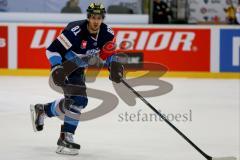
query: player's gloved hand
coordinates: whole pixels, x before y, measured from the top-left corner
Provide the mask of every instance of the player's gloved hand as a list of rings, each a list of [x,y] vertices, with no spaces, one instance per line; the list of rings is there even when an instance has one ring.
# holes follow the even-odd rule
[[[118,62],[113,61],[113,63],[112,61],[109,68],[110,74],[109,79],[113,81],[113,82],[120,83],[122,78],[123,78],[123,74],[124,68],[122,64]]]
[[[52,67],[51,75],[55,84],[55,85],[60,86],[64,86],[65,82],[66,75],[64,71],[64,69],[62,65],[57,65]]]

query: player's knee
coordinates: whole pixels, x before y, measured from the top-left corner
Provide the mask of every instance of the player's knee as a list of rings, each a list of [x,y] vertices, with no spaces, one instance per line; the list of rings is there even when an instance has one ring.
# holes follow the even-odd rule
[[[73,105],[78,107],[82,109],[83,109],[87,106],[88,102],[88,98],[84,96],[75,96],[71,98],[74,100]]]

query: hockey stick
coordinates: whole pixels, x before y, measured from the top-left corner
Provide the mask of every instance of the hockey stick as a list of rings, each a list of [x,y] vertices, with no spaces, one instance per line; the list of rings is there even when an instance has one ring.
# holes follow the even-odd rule
[[[149,107],[159,116],[172,128],[181,136],[193,147],[202,155],[208,160],[236,160],[236,158],[234,157],[224,157],[214,158],[210,156],[203,151],[196,145],[184,134],[177,128],[162,114],[158,111],[144,98],[136,91],[123,79],[121,79],[121,82],[128,88],[139,98]]]

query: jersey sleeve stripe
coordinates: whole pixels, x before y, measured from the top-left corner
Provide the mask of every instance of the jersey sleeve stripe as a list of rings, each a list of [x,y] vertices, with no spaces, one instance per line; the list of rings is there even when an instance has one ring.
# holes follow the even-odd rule
[[[61,57],[61,55],[60,54],[56,52],[52,52],[48,50],[46,50],[46,55],[48,59],[49,59],[54,56],[58,56]]]
[[[60,54],[56,52],[52,52],[48,50],[46,51],[46,55],[52,67],[53,66],[59,64],[63,63],[62,62],[62,58]]]
[[[68,40],[64,34],[60,34],[57,38],[60,43],[64,46],[66,50],[70,49],[72,46],[71,42]]]

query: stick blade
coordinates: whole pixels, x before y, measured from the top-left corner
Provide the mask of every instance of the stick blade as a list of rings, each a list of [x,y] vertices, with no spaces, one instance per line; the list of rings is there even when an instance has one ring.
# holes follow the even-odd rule
[[[217,158],[212,158],[212,160],[237,160],[237,158],[235,157],[221,157]]]

